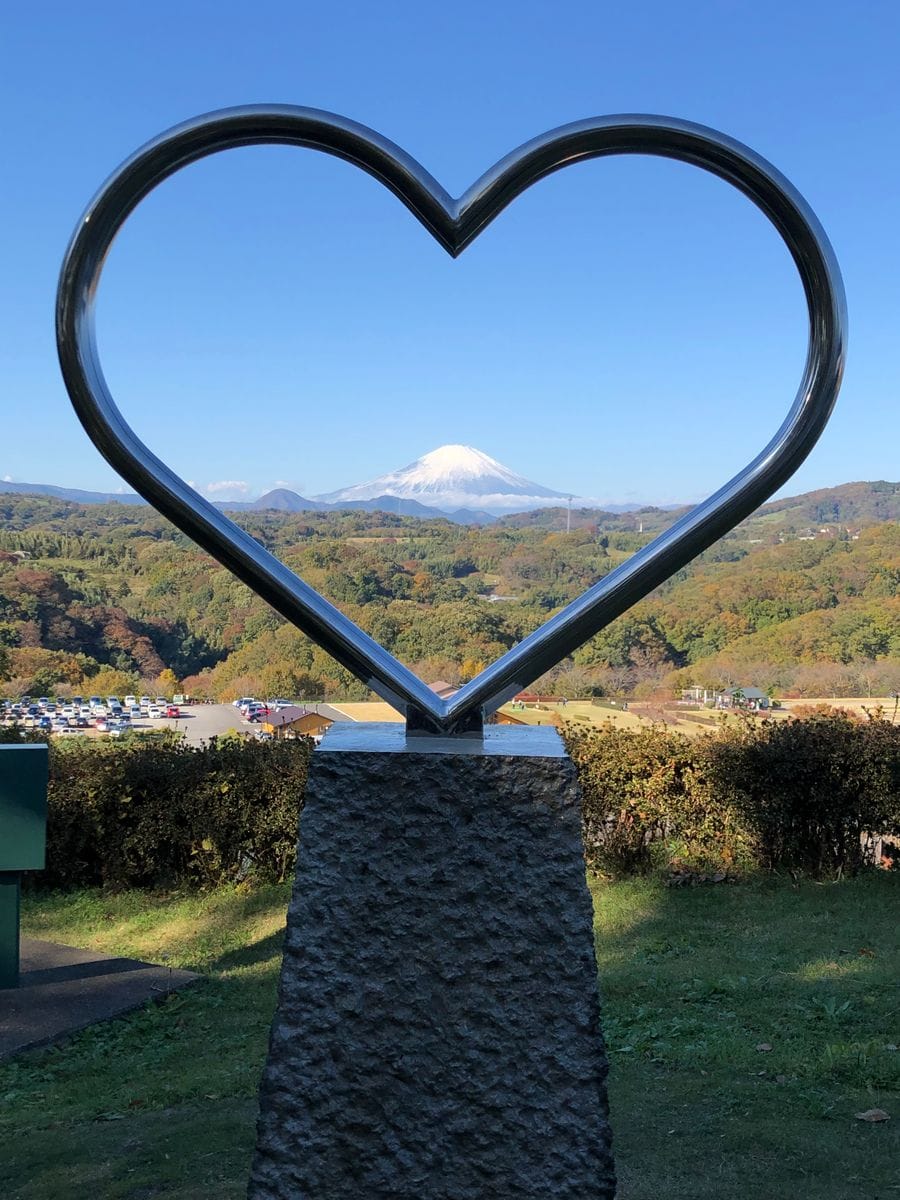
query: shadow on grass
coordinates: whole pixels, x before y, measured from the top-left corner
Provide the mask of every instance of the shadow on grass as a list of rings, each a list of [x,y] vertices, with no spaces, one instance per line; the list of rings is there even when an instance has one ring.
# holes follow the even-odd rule
[[[212,974],[228,972],[237,968],[244,968],[266,963],[275,965],[276,969],[280,969],[285,930],[281,929],[250,944],[244,948],[228,951],[212,962],[207,964],[205,969]]]

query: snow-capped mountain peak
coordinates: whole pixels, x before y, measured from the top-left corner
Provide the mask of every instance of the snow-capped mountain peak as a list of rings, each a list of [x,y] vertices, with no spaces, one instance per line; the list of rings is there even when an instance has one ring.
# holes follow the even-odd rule
[[[431,451],[404,468],[318,498],[329,503],[372,499],[384,495],[417,500],[440,509],[471,508],[497,512],[521,511],[546,505],[549,500],[565,499],[567,495],[535,483],[516,473],[480,450],[466,445],[448,444]]]

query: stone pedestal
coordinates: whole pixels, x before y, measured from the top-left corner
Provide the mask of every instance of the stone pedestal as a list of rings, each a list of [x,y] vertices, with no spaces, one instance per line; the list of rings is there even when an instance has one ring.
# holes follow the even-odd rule
[[[607,1066],[600,1028],[590,897],[585,883],[577,779],[557,733],[550,728],[492,727],[480,738],[406,737],[403,725],[334,725],[314,754],[300,827],[300,846],[276,1013],[261,1090],[258,1139],[248,1195],[255,1200],[606,1200],[615,1193],[605,1086]]]

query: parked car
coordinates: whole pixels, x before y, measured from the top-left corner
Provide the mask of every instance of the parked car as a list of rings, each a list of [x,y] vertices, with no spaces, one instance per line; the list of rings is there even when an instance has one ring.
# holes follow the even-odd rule
[[[178,706],[174,704],[166,705],[165,714],[166,718],[177,718],[181,715]]]
[[[139,720],[143,714],[140,705],[134,704],[128,709],[128,715],[132,721]]]
[[[149,705],[147,716],[152,719],[161,719],[164,715],[164,710],[157,705]]]

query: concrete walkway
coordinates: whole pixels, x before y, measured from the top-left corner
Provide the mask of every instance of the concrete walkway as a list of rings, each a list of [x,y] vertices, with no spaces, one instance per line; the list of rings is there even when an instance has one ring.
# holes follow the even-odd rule
[[[143,1006],[147,1001],[158,1000],[196,980],[198,976],[194,973],[122,958],[110,958],[100,953],[23,937],[20,957],[21,971],[19,988],[0,990],[0,1062],[28,1050],[60,1040],[95,1023],[107,1020]]]

